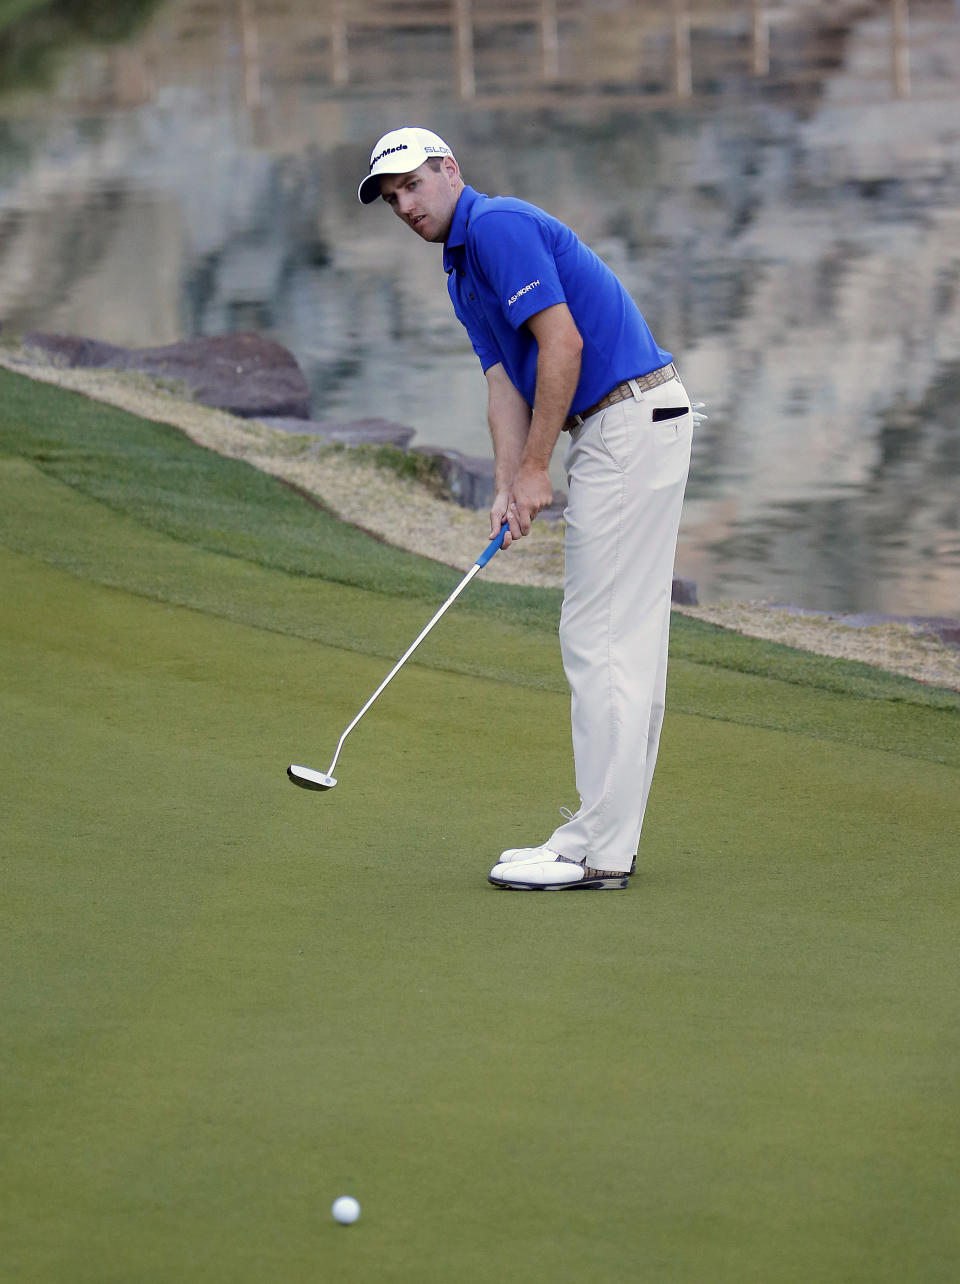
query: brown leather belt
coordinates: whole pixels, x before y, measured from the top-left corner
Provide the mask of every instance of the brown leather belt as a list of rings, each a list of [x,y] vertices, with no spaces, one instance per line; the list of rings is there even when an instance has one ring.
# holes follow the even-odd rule
[[[679,377],[676,365],[672,363],[643,375],[617,385],[594,405],[577,414],[570,415],[564,425],[564,432],[582,425],[584,421],[600,411]]]

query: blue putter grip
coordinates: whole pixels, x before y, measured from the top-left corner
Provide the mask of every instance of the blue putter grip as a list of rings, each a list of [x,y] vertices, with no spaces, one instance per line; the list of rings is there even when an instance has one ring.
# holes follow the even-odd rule
[[[503,541],[505,534],[509,528],[509,523],[504,521],[498,534],[489,544],[477,560],[476,565],[482,568],[488,563],[495,554],[502,546]]]

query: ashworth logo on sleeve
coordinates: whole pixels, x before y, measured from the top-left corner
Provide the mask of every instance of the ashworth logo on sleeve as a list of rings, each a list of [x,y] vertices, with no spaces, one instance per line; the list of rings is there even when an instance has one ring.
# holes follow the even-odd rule
[[[516,292],[507,302],[508,307],[513,306],[521,297],[540,285],[540,280],[536,279],[527,284]]]

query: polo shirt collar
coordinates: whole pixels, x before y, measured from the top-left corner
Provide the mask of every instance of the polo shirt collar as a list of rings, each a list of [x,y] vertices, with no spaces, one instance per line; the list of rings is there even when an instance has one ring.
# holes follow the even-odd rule
[[[453,270],[459,260],[459,256],[450,252],[465,247],[467,228],[474,205],[480,198],[480,194],[470,186],[465,186],[457,202],[447,239],[444,244],[443,265],[446,272]]]

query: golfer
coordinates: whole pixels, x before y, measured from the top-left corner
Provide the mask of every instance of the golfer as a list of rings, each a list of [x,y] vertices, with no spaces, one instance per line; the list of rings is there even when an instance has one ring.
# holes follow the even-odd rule
[[[381,198],[422,240],[443,245],[443,264],[455,313],[465,327],[487,380],[489,421],[495,456],[495,496],[490,513],[492,537],[508,522],[504,545],[528,535],[533,521],[554,499],[548,467],[556,441],[565,432],[567,480],[565,585],[560,627],[561,653],[571,692],[572,734],[579,807],[539,846],[504,850],[488,877],[494,885],[517,889],[625,888],[633,869],[658,749],[664,707],[673,561],[691,450],[693,412],[670,354],[657,345],[643,317],[612,271],[561,222],[524,200],[482,195],[464,183],[451,147],[427,128],[404,127],[384,135],[376,144],[358,194],[364,205]]]

